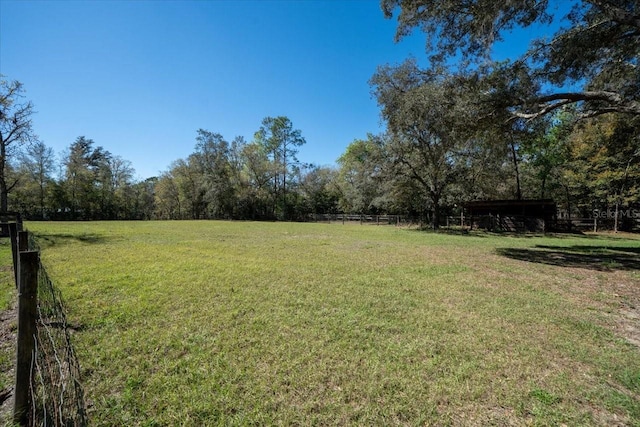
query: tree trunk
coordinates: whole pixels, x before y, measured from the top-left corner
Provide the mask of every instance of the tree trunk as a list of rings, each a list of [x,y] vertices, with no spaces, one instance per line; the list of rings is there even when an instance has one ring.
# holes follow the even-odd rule
[[[7,212],[8,210],[8,194],[7,187],[6,183],[4,179],[0,179],[0,212]]]
[[[286,188],[287,166],[287,147],[286,143],[287,142],[283,143],[283,218],[285,221],[288,220],[287,215],[287,201]]]
[[[439,202],[440,196],[439,194],[434,194],[432,191],[431,196],[431,200],[433,204],[432,226],[433,230],[437,230],[439,228],[440,222],[440,206]]]
[[[514,164],[516,183],[516,199],[521,201],[522,197],[518,164],[517,153],[514,140],[512,135],[511,137],[510,146],[512,154],[512,159]]]
[[[8,212],[8,185],[7,187],[5,172],[6,174],[6,145],[3,139],[0,143],[0,212]]]
[[[568,228],[568,232],[572,230],[571,215],[571,210],[570,195],[568,186],[564,186],[565,190],[566,201],[567,207]]]
[[[40,180],[40,192],[39,196],[40,208],[40,216],[43,221],[45,218],[45,208],[46,210],[45,203],[45,194],[44,181],[42,177]]]

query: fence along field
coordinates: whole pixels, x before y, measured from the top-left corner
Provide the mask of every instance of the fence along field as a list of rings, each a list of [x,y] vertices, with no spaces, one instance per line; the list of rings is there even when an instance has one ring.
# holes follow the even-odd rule
[[[54,286],[40,260],[40,249],[32,234],[21,230],[22,226],[18,216],[17,221],[7,224],[9,237],[11,241],[14,276],[18,293],[18,303],[16,369],[16,378],[13,393],[14,403],[13,422],[20,425],[37,426],[82,426],[87,424],[82,386],[80,382],[80,369],[71,340],[63,303],[60,291]]]
[[[462,235],[427,233],[396,226],[364,227],[357,224],[299,224],[201,221],[154,222],[30,223],[43,249],[42,257],[54,281],[61,287],[69,307],[68,318],[81,327],[73,336],[81,363],[90,423],[97,425],[338,424],[365,425],[632,425],[640,423],[640,353],[626,334],[634,324],[624,314],[639,306],[640,276],[635,268],[640,244],[635,236],[497,236],[478,232]]]
[[[539,222],[539,218],[520,215],[510,215],[501,219],[510,223],[506,225],[500,222],[500,217],[489,215],[480,215],[468,216],[444,216],[441,228],[446,229],[460,229],[464,230],[485,229],[489,231],[519,232],[536,231],[527,228],[524,224]],[[339,223],[345,224],[350,223],[405,226],[420,225],[424,227],[432,222],[430,217],[416,217],[400,215],[374,215],[352,214],[312,214],[307,217],[307,221],[316,222]],[[555,219],[545,226],[536,227],[541,231],[559,232],[610,231],[614,230],[616,221],[611,217],[603,214],[601,218],[595,217],[586,218],[578,217],[571,218],[564,216]],[[634,210],[634,216],[620,216],[618,223],[618,228],[628,232],[640,232],[640,218]]]

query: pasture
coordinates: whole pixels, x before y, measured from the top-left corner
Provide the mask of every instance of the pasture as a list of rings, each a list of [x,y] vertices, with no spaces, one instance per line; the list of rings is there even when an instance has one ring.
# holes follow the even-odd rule
[[[513,236],[485,234],[453,235],[386,226],[195,221],[154,222],[28,223],[27,228],[36,233],[49,274],[63,292],[81,366],[92,425],[396,425],[640,425],[640,272],[640,240],[633,236]]]

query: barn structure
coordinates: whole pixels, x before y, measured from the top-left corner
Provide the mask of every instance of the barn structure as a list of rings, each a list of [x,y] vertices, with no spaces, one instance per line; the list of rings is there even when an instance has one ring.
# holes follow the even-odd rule
[[[507,231],[511,232],[532,231],[542,232],[554,229],[557,216],[557,204],[551,199],[532,199],[528,200],[485,200],[471,201],[463,204],[465,215],[472,228],[480,228],[492,231]]]

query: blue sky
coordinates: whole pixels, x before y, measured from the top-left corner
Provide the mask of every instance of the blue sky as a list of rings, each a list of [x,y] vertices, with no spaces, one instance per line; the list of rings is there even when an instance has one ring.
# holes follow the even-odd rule
[[[250,142],[264,117],[286,115],[307,140],[298,157],[301,161],[332,166],[351,141],[383,130],[375,100],[371,98],[368,82],[378,65],[399,63],[411,55],[426,64],[424,37],[420,32],[394,44],[395,21],[385,19],[376,0],[328,1],[28,1],[0,0],[0,73],[25,85],[26,97],[35,104],[34,129],[43,141],[60,155],[79,136],[84,135],[111,152],[131,161],[140,179],[157,175],[168,168],[172,161],[186,157],[194,151],[196,131],[200,128],[223,134],[228,141],[239,135]],[[525,49],[527,33],[507,43],[509,49]]]

